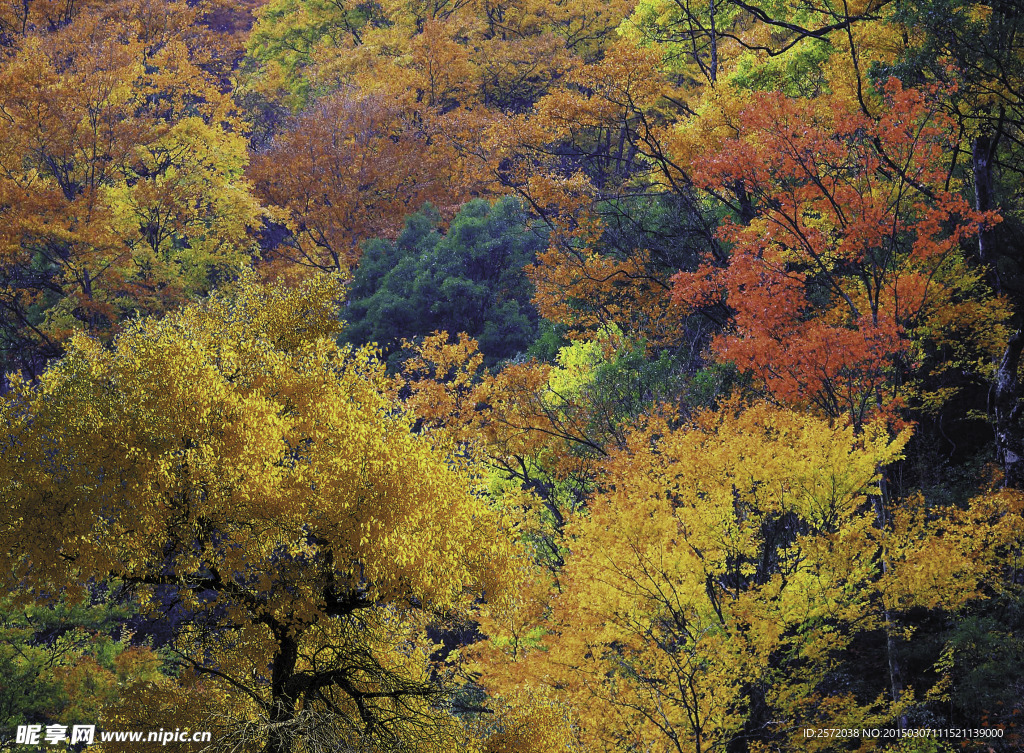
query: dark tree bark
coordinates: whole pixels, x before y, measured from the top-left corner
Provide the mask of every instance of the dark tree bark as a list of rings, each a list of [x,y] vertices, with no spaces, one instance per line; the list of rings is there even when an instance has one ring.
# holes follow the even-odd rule
[[[298,644],[291,635],[279,635],[279,649],[273,660],[271,684],[272,705],[270,709],[268,739],[262,753],[290,753],[293,746],[293,740],[286,726],[295,719],[295,696],[288,692],[290,682],[295,672],[298,655]]]

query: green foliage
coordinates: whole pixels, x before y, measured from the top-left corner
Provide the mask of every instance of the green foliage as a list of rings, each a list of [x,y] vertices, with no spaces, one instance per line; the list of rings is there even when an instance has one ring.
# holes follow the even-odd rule
[[[589,434],[600,437],[610,432],[616,438],[639,417],[649,413],[660,404],[672,403],[683,413],[713,406],[735,381],[735,370],[731,365],[715,363],[705,365],[685,348],[666,348],[652,352],[647,343],[627,340],[614,325],[601,331],[597,340],[575,342],[559,350],[549,377],[550,401],[554,407],[567,402],[586,406],[590,419]]]
[[[1000,712],[1008,712],[1021,697],[1022,685],[1020,678],[1024,677],[1024,639],[1021,632],[1024,627],[1024,613],[1019,598],[1003,609],[985,609],[986,614],[966,616],[959,621],[951,632],[940,664],[952,681],[951,704],[963,720],[979,720],[988,717],[998,724]]]
[[[272,86],[280,86],[286,93],[286,103],[295,111],[302,109],[308,102],[312,92],[311,80],[304,73],[319,45],[339,46],[347,39],[359,42],[361,30],[374,15],[379,15],[379,8],[375,2],[347,2],[343,0],[272,0],[259,9],[257,22],[247,42],[247,53],[261,70],[257,78]]]
[[[712,239],[710,227],[700,207],[690,200],[668,193],[651,195],[629,195],[601,201],[597,207],[605,226],[599,245],[601,252],[622,261],[635,254],[637,249],[646,249],[649,255],[649,265],[652,272],[676,271],[696,266],[701,251]]]
[[[353,344],[378,343],[394,362],[401,340],[420,337],[435,331],[464,332],[477,339],[489,367],[528,348],[538,337],[538,318],[530,303],[532,288],[522,271],[542,247],[545,240],[528,225],[523,207],[514,199],[504,198],[492,205],[481,199],[466,204],[456,215],[446,233],[440,232],[441,215],[430,205],[407,219],[404,230],[395,241],[377,239],[367,242],[350,288],[344,337]]]
[[[752,52],[746,52],[737,59],[735,69],[730,75],[730,81],[739,88],[757,91],[781,91],[792,97],[811,97],[821,93],[825,84],[821,72],[828,59],[837,52],[827,40],[813,39],[804,44],[793,47],[784,54],[761,60]]]
[[[114,599],[106,589],[92,589],[92,593],[80,602],[62,598],[51,604],[19,605],[12,596],[0,600],[0,702],[0,750],[12,742],[6,738],[20,724],[96,724],[104,707],[115,700],[130,685],[138,681],[159,681],[165,677],[161,658],[149,647],[133,645],[133,635],[126,627],[133,610]]]
[[[526,356],[543,362],[551,362],[555,360],[560,349],[570,343],[565,336],[566,325],[546,319],[540,319],[538,327],[538,337],[526,352]]]

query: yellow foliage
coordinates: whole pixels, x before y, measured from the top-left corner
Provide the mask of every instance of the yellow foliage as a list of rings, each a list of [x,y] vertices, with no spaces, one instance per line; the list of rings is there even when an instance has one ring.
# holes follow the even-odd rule
[[[327,714],[355,735],[434,740],[441,751],[458,724],[431,704],[436,696],[428,661],[433,645],[424,634],[427,619],[464,619],[477,598],[501,599],[516,555],[500,516],[479,492],[469,464],[410,431],[410,417],[386,396],[384,368],[370,352],[345,350],[335,343],[340,278],[322,275],[295,289],[259,286],[250,280],[162,319],[132,322],[109,351],[82,334],[72,338],[67,355],[33,384],[14,378],[12,392],[0,406],[0,546],[4,572],[42,592],[95,578],[116,577],[136,588],[151,610],[163,609],[169,594],[190,617],[176,624],[175,648],[203,685],[225,695],[230,711],[213,697],[195,708],[224,720],[225,735],[258,728],[263,738],[305,728],[300,710]]]
[[[511,695],[498,704],[494,721],[489,725],[495,730],[486,738],[483,749],[484,753],[567,753],[584,750],[576,744],[568,712],[565,708],[543,691],[522,691]]]
[[[560,349],[556,357],[556,365],[550,370],[548,378],[548,390],[545,394],[545,398],[550,405],[557,407],[579,396],[581,390],[594,382],[597,368],[603,364],[608,363],[609,359],[624,342],[621,330],[616,325],[612,324],[599,329],[594,340],[575,342]]]
[[[779,724],[779,740],[803,725],[853,719],[878,722],[892,706],[859,707],[851,696],[821,697],[817,684],[836,666],[855,631],[880,626],[882,603],[878,589],[880,543],[870,498],[878,493],[878,468],[898,458],[907,435],[891,440],[879,425],[856,437],[852,429],[764,405],[703,414],[690,426],[675,430],[656,422],[632,436],[629,447],[609,460],[601,483],[607,491],[571,524],[572,550],[540,649],[513,655],[499,619],[486,625],[496,639],[487,660],[504,668],[496,670],[499,690],[523,683],[549,687],[578,713],[586,750],[626,751],[641,742],[651,750],[668,750],[672,739],[687,749],[713,749],[737,735],[755,704],[765,703]],[[813,742],[791,740],[803,750]]]

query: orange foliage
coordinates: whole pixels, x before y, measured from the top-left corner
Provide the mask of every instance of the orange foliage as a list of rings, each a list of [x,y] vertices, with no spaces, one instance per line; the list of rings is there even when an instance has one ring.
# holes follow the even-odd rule
[[[509,117],[487,132],[496,152],[505,158],[498,176],[503,184],[524,195],[548,223],[551,230],[550,248],[528,272],[536,287],[535,301],[542,316],[568,325],[571,337],[590,336],[610,322],[656,342],[672,341],[678,329],[678,318],[669,301],[668,272],[652,261],[650,252],[641,248],[622,249],[614,256],[603,246],[607,225],[601,214],[608,196],[630,196],[650,189],[662,176],[669,185],[681,178],[680,172],[660,157],[662,133],[673,106],[663,96],[673,90],[660,71],[658,54],[621,40],[609,46],[600,60],[586,65],[578,61],[566,74],[562,82],[539,100],[533,114]]]
[[[319,269],[348,269],[359,257],[359,242],[371,237],[387,237],[400,230],[404,217],[429,202],[448,213],[469,196],[458,167],[459,159],[446,145],[443,135],[416,121],[402,108],[380,95],[363,96],[343,90],[296,120],[295,127],[277,139],[270,151],[254,159],[250,175],[262,197],[281,210],[281,218],[292,234],[275,252],[282,260]]]
[[[106,335],[117,331],[121,319],[136,312],[160,312],[190,295],[207,290],[214,277],[248,262],[252,242],[247,233],[260,213],[240,176],[247,157],[242,143],[230,130],[238,125],[232,105],[209,66],[208,35],[195,27],[203,11],[184,2],[118,3],[79,7],[48,34],[27,32],[0,67],[0,265],[3,269],[0,297],[5,314],[5,339],[21,352],[26,366],[35,371],[32,353],[54,355],[70,332],[79,328]],[[39,16],[28,27],[49,25]],[[48,6],[32,4],[32,13]]]
[[[548,460],[555,465],[555,474],[563,476],[579,471],[580,461],[577,452],[604,454],[601,446],[589,433],[587,407],[581,403],[554,403],[549,385],[550,366],[533,361],[522,364],[510,364],[493,376],[483,370],[475,342],[462,333],[456,343],[448,343],[448,333],[442,332],[426,338],[415,356],[405,365],[402,383],[410,392],[406,404],[432,428],[443,428],[460,442],[475,446],[486,454],[493,463],[526,482],[530,480],[529,466],[536,455],[550,453]]]
[[[935,320],[957,310],[965,299],[975,301],[967,328],[980,339],[992,341],[986,330],[1000,327],[1007,314],[1001,301],[991,299],[965,268],[959,245],[981,227],[999,221],[993,213],[977,213],[961,198],[947,189],[943,155],[954,135],[953,123],[937,111],[933,98],[915,90],[905,90],[894,80],[887,85],[884,108],[874,120],[834,96],[817,101],[796,100],[777,94],[757,94],[739,116],[739,131],[695,167],[694,181],[721,197],[734,190],[749,205],[736,207],[744,222],[724,221],[719,235],[732,249],[727,264],[708,258],[696,272],[675,275],[673,298],[691,309],[725,303],[732,313],[732,327],[714,341],[717,354],[754,373],[771,393],[793,405],[807,405],[829,416],[847,415],[860,423],[876,412],[890,413],[901,405],[900,386],[913,369],[912,341],[933,336]]]

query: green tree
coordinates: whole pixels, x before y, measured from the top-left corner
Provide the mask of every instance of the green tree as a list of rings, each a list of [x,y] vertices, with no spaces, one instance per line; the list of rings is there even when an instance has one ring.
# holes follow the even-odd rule
[[[538,317],[530,302],[533,291],[522,270],[544,246],[544,236],[530,227],[523,206],[513,198],[502,198],[493,205],[484,200],[471,201],[458,212],[446,233],[439,231],[440,215],[430,205],[407,219],[404,230],[394,242],[380,239],[367,242],[350,290],[345,337],[354,344],[377,343],[393,355],[402,339],[421,337],[435,331],[464,332],[477,340],[489,366],[525,350],[538,336]]]
[[[118,595],[111,588],[90,588],[81,600],[58,599],[53,603],[18,605],[16,599],[9,596],[0,601],[0,691],[0,751],[15,747],[14,729],[21,724],[97,724],[103,708],[136,683],[169,681],[168,675],[162,673],[163,659],[149,646],[136,644],[133,634],[126,626],[133,613],[127,605],[118,603]]]

